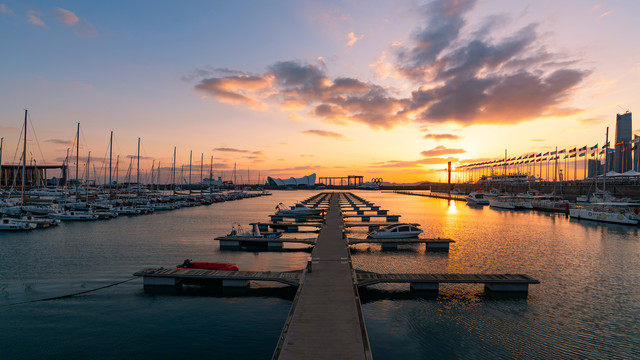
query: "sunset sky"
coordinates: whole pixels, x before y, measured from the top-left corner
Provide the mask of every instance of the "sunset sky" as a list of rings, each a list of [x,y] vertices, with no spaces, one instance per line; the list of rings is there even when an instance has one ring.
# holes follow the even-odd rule
[[[178,154],[177,165],[188,164],[191,149],[197,168],[204,153],[205,169],[214,155],[214,175],[229,177],[235,162],[242,175],[286,177],[317,173],[319,177],[357,175],[393,182],[444,181],[447,160],[457,165],[502,157],[506,148],[510,155],[603,143],[607,125],[614,134],[616,113],[640,112],[640,42],[637,38],[640,1],[457,0],[453,1],[108,1],[0,1],[0,136],[4,138],[2,164],[19,162],[18,144],[25,108],[29,110],[33,128],[29,128],[28,157],[45,164],[61,164],[73,142],[78,121],[81,127],[80,156],[84,160],[89,152],[99,168],[108,154],[109,132],[114,131],[114,153],[124,159],[137,153],[137,137],[142,138],[142,167],[148,172],[153,160],[161,162],[164,182],[168,181],[174,145]],[[121,169],[128,167],[128,160],[121,160]]]

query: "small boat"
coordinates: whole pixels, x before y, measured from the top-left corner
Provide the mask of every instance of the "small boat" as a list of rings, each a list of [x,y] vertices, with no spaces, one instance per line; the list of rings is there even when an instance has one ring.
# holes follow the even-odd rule
[[[46,228],[50,226],[55,226],[60,223],[60,219],[53,219],[46,217],[35,217],[31,215],[26,215],[18,219],[12,219],[16,222],[25,223],[31,223],[35,224],[37,228]]]
[[[383,227],[367,233],[368,237],[379,239],[406,238],[416,237],[424,231],[419,229],[417,224],[401,223],[397,223],[399,224],[394,224]]]
[[[477,191],[473,191],[475,192],[471,192],[467,197],[466,195],[466,200],[469,205],[489,205],[489,201],[488,199],[484,197],[484,193]]]
[[[282,232],[280,231],[273,232],[261,233],[257,224],[252,224],[252,231],[244,232],[239,224],[238,227],[232,226],[232,231],[226,236],[231,237],[245,237],[258,238],[273,239],[278,238],[282,236]]]
[[[514,202],[512,202],[510,198],[505,196],[499,196],[490,200],[490,207],[496,208],[507,209],[512,209],[510,210],[516,209],[516,206]]]
[[[203,262],[193,262],[187,258],[182,264],[177,266],[177,268],[199,269],[214,270],[234,271],[238,271],[239,269],[238,265],[234,264],[225,263]]]
[[[67,212],[52,213],[48,215],[54,219],[76,221],[98,220],[98,215],[94,213],[89,212],[77,211],[65,211]]]
[[[631,225],[639,225],[640,209],[640,205],[636,203],[627,203],[607,202],[578,207],[577,208],[569,209],[569,214],[571,218],[581,219],[604,222]]]
[[[30,230],[34,229],[38,226],[35,223],[15,221],[15,219],[6,218],[2,218],[0,221],[0,231],[11,231]]]
[[[320,215],[324,209],[318,209],[310,208],[300,203],[296,203],[294,207],[290,207],[290,209],[286,209],[286,207],[283,203],[279,203],[276,207],[276,215]]]

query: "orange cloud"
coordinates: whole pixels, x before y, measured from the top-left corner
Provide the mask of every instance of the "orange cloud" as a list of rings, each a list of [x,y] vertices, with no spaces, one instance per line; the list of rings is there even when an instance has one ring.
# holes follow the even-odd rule
[[[356,36],[354,32],[352,31],[346,35],[347,42],[346,46],[349,47],[353,47],[357,41],[362,40],[364,37],[364,35],[362,35]]]
[[[76,24],[79,22],[79,18],[72,12],[68,10],[61,8],[56,8],[54,11],[56,15],[57,20],[67,25],[71,26]]]

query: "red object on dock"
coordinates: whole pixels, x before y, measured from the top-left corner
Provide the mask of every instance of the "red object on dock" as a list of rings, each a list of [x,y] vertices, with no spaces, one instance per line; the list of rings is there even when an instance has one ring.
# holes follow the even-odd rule
[[[183,264],[176,266],[179,268],[191,268],[196,269],[217,270],[234,271],[238,271],[239,269],[238,265],[234,264],[225,263],[203,262],[193,262],[187,259]]]

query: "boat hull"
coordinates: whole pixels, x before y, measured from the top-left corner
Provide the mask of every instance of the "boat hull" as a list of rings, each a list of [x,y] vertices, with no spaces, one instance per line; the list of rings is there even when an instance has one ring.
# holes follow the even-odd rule
[[[631,214],[625,214],[614,212],[595,211],[592,209],[579,208],[581,209],[570,209],[569,212],[570,217],[574,218],[581,219],[604,222],[621,224],[630,225],[638,225],[638,220],[633,218]]]

